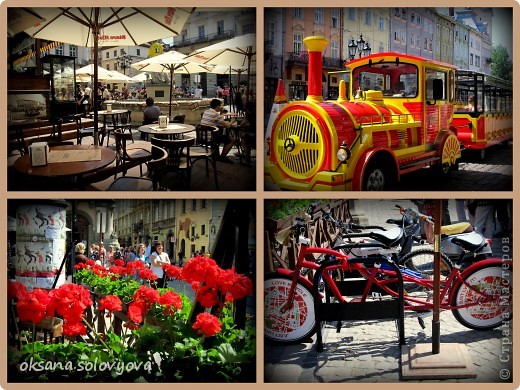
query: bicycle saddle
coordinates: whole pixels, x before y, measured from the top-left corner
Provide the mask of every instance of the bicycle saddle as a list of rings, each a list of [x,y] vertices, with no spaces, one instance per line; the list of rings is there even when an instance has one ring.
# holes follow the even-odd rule
[[[473,229],[470,223],[466,222],[462,222],[458,223],[449,225],[445,225],[441,227],[441,234],[447,236],[456,234],[467,233],[473,231]]]
[[[473,252],[479,250],[487,244],[487,241],[481,235],[477,233],[472,232],[458,235],[451,239],[452,243],[460,246],[465,250]]]
[[[400,239],[402,238],[403,232],[401,228],[395,227],[397,228],[392,228],[386,231],[370,232],[369,237],[376,240],[380,242],[388,247],[392,247],[397,245]]]

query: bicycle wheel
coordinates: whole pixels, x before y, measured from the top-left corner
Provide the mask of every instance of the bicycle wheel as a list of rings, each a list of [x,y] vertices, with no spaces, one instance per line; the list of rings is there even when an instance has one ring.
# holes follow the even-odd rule
[[[454,317],[463,325],[469,328],[477,330],[487,330],[495,328],[501,325],[504,320],[508,321],[512,319],[512,299],[513,295],[512,284],[513,280],[512,271],[512,264],[509,269],[505,269],[499,265],[489,265],[477,269],[466,277],[465,281],[476,290],[487,293],[485,294],[494,298],[491,301],[464,308],[452,310]],[[452,306],[458,306],[465,305],[472,302],[477,302],[482,300],[482,296],[478,294],[472,289],[468,288],[465,284],[460,283],[452,299]]]
[[[409,295],[415,298],[423,300],[429,300],[433,298],[432,294],[433,290],[430,288],[414,282],[412,281],[408,281],[406,277],[407,269],[411,276],[412,275],[424,279],[433,280],[434,272],[434,260],[435,252],[430,249],[418,249],[420,250],[413,251],[404,256],[399,262],[406,268],[402,272],[404,275],[404,288],[405,296]],[[451,261],[445,254],[441,253],[440,266],[441,283],[448,278],[453,267]]]
[[[286,344],[295,343],[311,336],[315,333],[316,329],[314,310],[314,302],[311,291],[302,284],[297,283],[292,307],[282,312],[282,307],[286,304],[288,295],[292,282],[292,278],[286,275],[282,275],[275,273],[270,273],[265,276],[264,285],[264,336],[267,341]]]

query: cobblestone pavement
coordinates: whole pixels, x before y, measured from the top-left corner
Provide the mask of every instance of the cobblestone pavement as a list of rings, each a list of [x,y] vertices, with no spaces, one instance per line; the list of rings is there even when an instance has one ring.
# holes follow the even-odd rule
[[[463,152],[462,161],[459,165],[459,170],[451,172],[445,177],[440,179],[429,168],[403,175],[399,184],[396,190],[435,191],[511,191],[513,180],[513,149],[512,142],[504,145],[496,145],[487,149],[484,159],[474,154]]]
[[[366,321],[348,322],[344,321],[340,333],[336,333],[336,323],[326,323],[323,329],[324,352],[318,353],[314,349],[315,336],[303,343],[287,346],[265,344],[264,363],[264,382],[333,382],[396,382],[400,380],[400,348],[398,344],[398,334],[394,321]],[[512,322],[490,331],[478,331],[469,329],[460,324],[449,311],[442,311],[440,317],[441,323],[440,327],[441,343],[458,343],[466,345],[468,353],[474,365],[477,375],[476,379],[449,379],[429,382],[512,382]],[[405,207],[414,205],[408,200],[354,200],[354,212],[365,215],[369,224],[384,224],[387,218],[397,218],[399,214],[393,205],[398,204]],[[431,343],[432,330],[431,316],[424,318],[426,328],[422,329],[417,318],[419,314],[412,312],[405,312],[405,328],[406,344],[411,347],[419,343]],[[493,254],[498,257],[512,253],[512,241],[507,237],[503,239],[493,239]],[[449,200],[449,209],[452,220],[456,221],[455,201]]]

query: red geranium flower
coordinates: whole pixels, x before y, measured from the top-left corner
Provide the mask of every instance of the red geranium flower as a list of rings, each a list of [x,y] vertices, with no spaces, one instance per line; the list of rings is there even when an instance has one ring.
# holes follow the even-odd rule
[[[196,320],[192,328],[197,331],[198,334],[203,334],[205,338],[213,336],[221,331],[221,325],[217,317],[212,315],[204,312],[197,315]]]
[[[124,268],[122,266],[114,265],[109,268],[109,272],[116,275],[122,275],[124,272]]]
[[[26,288],[25,287],[21,282],[13,281],[9,281],[8,284],[8,298],[10,299],[17,298],[19,299],[22,294],[26,292]]]
[[[159,300],[159,292],[156,290],[149,287],[143,285],[139,287],[137,291],[134,293],[133,300],[133,304],[139,308],[143,314],[147,314],[152,305]]]
[[[202,306],[206,308],[210,308],[212,307],[219,302],[219,298],[215,289],[208,286],[202,286],[197,292],[196,298],[197,300]]]
[[[152,270],[150,269],[140,269],[138,273],[138,277],[142,279],[146,279],[152,281],[157,280],[158,278],[158,276],[154,274]]]
[[[126,267],[137,269],[141,269],[146,267],[145,266],[144,263],[140,260],[135,260],[132,262],[127,263]]]
[[[120,267],[124,267],[125,265],[124,260],[120,259],[117,259],[114,263],[114,265]]]
[[[178,294],[173,291],[168,291],[158,299],[158,303],[165,306],[163,313],[164,315],[173,314],[175,312],[174,308],[180,310],[182,307],[182,299]]]
[[[73,267],[76,269],[85,269],[89,268],[89,266],[83,262],[77,264]]]
[[[141,309],[139,307],[132,303],[129,307],[128,309],[128,313],[129,319],[133,322],[137,324],[141,323],[143,321]]]
[[[86,261],[86,265],[91,267],[95,266],[95,261],[91,259],[89,259]]]
[[[51,308],[70,322],[82,322],[85,308],[93,304],[90,298],[90,292],[83,287],[75,284],[65,284],[56,289],[51,291],[49,294],[52,298]]]
[[[221,289],[224,294],[229,293],[233,296],[234,299],[239,299],[243,298],[247,295],[252,295],[253,286],[251,280],[246,276],[241,274],[237,274],[233,268],[223,271],[219,280],[219,284]]]
[[[208,271],[211,273],[215,271],[211,268],[218,267],[215,261],[204,256],[197,256],[197,257],[190,259],[186,265],[182,268],[181,275],[181,279],[189,283],[196,281],[205,283]]]
[[[122,303],[120,299],[116,296],[112,295],[108,295],[100,300],[100,304],[98,308],[100,310],[107,310],[111,312],[116,311],[121,311],[122,309]]]
[[[50,297],[46,291],[38,289],[22,293],[19,298],[17,304],[17,310],[20,321],[28,321],[34,323],[38,323],[47,317],[47,308],[50,301]]]
[[[82,335],[86,335],[86,329],[85,325],[80,322],[72,322],[66,321],[63,325],[63,334],[69,337],[74,337]]]
[[[162,268],[165,272],[167,277],[169,278],[173,278],[177,279],[180,277],[182,269],[183,268],[179,267],[169,264],[166,264],[162,266]]]

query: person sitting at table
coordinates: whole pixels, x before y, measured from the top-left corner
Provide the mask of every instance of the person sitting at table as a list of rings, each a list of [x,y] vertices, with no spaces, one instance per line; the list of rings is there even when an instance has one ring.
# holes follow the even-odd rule
[[[153,123],[157,123],[158,119],[161,114],[161,110],[158,106],[154,105],[154,100],[151,96],[146,99],[146,107],[143,112],[143,118],[144,116],[143,125],[145,125]]]
[[[221,114],[222,104],[221,100],[217,99],[212,99],[210,103],[210,108],[204,112],[201,121],[201,126],[215,126],[228,129],[229,128],[236,124],[236,120],[230,121],[226,121]],[[234,163],[227,156],[227,155],[235,143],[235,139],[230,133],[226,134],[220,131],[216,140],[218,144],[223,143],[224,145],[223,149],[218,158],[219,161],[231,164]]]

